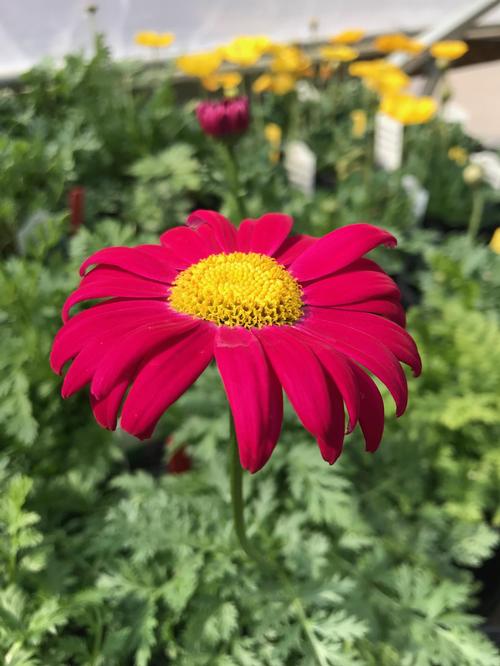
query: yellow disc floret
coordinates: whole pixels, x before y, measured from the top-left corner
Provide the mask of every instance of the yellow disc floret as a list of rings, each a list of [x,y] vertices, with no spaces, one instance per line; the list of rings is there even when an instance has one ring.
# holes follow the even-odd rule
[[[261,328],[266,326],[292,324],[302,316],[302,294],[300,285],[294,277],[272,257],[257,253],[234,252],[211,255],[179,273],[172,286],[169,301],[172,308],[176,311],[209,321],[221,326],[252,328]]]

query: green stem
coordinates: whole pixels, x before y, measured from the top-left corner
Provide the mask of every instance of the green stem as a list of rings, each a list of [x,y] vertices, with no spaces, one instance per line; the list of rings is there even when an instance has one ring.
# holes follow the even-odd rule
[[[280,579],[284,590],[288,591],[292,599],[291,605],[294,609],[297,618],[309,643],[314,660],[318,666],[328,666],[327,662],[323,657],[313,630],[307,617],[300,598],[296,596],[292,587],[283,573],[282,569],[277,563],[266,560],[255,550],[247,535],[244,511],[243,486],[243,470],[240,463],[239,454],[233,418],[230,413],[230,438],[231,460],[231,494],[233,514],[233,524],[240,546],[247,556],[260,567],[268,568],[272,574]]]
[[[241,548],[250,559],[261,565],[262,561],[254,549],[247,536],[244,512],[243,485],[243,470],[240,463],[239,454],[233,418],[230,414],[230,436],[231,458],[231,494],[233,514],[233,525]]]
[[[478,233],[481,223],[485,202],[485,195],[481,188],[475,188],[473,192],[471,216],[470,214],[467,234],[470,241],[474,241]]]
[[[238,166],[236,158],[234,144],[223,141],[219,144],[221,147],[221,151],[225,163],[227,182],[229,190],[228,193],[232,202],[233,214],[237,217],[239,221],[247,217],[247,213],[244,199],[241,195],[240,183],[238,173]]]

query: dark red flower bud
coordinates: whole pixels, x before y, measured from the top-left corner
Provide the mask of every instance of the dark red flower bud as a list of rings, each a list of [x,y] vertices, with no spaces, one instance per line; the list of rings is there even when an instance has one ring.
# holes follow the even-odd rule
[[[249,122],[249,102],[247,97],[238,97],[240,98],[227,99],[219,101],[204,101],[199,104],[196,110],[196,114],[201,127],[206,134],[217,137],[224,137],[244,132],[248,128]]]
[[[192,470],[192,460],[188,453],[185,451],[185,447],[180,447],[169,459],[167,465],[167,472],[171,474],[180,474]],[[170,435],[165,441],[167,447],[173,443],[173,439]]]
[[[68,197],[68,202],[71,216],[70,221],[71,230],[75,233],[84,221],[84,207],[85,191],[83,187],[75,186],[70,191]]]

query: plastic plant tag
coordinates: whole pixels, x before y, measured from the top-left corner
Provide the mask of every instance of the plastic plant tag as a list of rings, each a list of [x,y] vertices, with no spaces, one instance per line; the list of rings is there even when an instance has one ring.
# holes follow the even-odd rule
[[[424,217],[429,201],[429,191],[422,187],[422,186],[416,177],[410,174],[406,174],[402,179],[402,184],[410,200],[413,212],[415,216],[416,220],[420,220]]]
[[[400,122],[381,112],[378,112],[375,117],[375,138],[374,153],[376,163],[387,171],[394,171],[400,168],[402,163],[403,149],[403,137],[404,127]]]
[[[287,144],[285,150],[284,166],[288,176],[289,182],[306,194],[310,195],[314,192],[315,184],[317,159],[315,155],[309,147],[303,141],[295,140]]]

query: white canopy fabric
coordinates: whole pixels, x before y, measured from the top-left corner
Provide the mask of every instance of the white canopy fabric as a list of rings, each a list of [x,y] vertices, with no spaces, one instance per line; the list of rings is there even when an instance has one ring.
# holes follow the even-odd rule
[[[60,60],[66,53],[81,49],[88,51],[92,33],[86,8],[93,3],[98,9],[95,20],[98,29],[104,32],[115,58],[136,56],[146,58],[150,55],[142,48],[134,44],[133,35],[140,30],[151,30],[176,33],[176,42],[164,53],[174,56],[182,52],[201,50],[212,47],[240,34],[264,34],[277,40],[305,40],[311,37],[309,25],[312,18],[319,22],[318,35],[325,37],[343,29],[358,27],[366,29],[370,33],[400,30],[421,30],[433,25],[472,0],[356,0],[254,0],[250,3],[237,0],[183,0],[39,0],[0,0],[0,78],[15,76],[47,56]],[[487,13],[480,23],[500,23],[500,9]]]

